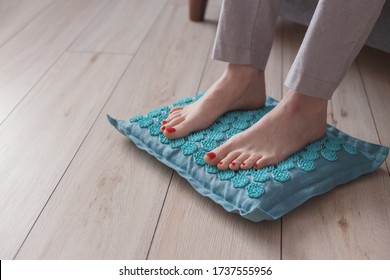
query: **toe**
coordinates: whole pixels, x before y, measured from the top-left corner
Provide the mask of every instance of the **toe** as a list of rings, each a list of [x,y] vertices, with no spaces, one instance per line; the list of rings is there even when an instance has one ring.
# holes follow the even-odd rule
[[[238,157],[233,160],[229,166],[230,169],[232,170],[236,170],[240,169],[240,167],[245,160],[249,158],[250,155],[244,153],[240,153]]]
[[[164,124],[162,121],[160,130],[166,133],[164,134],[168,133],[167,129],[170,128],[171,128],[179,124],[184,121],[184,116],[180,116],[178,115],[177,117],[170,120],[165,120]],[[172,133],[172,129],[170,129],[171,134]]]
[[[188,126],[189,122],[185,120],[185,116],[178,118],[171,122],[166,124],[166,128],[164,132],[164,134],[167,138],[171,139],[175,139],[187,136],[188,134],[192,132],[191,128],[193,127]]]
[[[175,112],[180,111],[186,106],[179,106],[172,108],[169,113],[170,114],[174,113]]]
[[[166,119],[162,121],[163,126],[164,125],[169,122],[178,117],[181,116],[181,111],[177,111],[169,115]]]
[[[231,149],[230,145],[227,143],[226,143],[206,154],[204,158],[207,164],[213,165],[217,165],[218,163],[222,161],[223,163],[223,159],[227,156]]]
[[[160,128],[162,129],[165,136],[170,139],[174,139],[179,138],[184,136],[186,136],[182,134],[183,129],[178,129],[183,126],[182,125],[185,119],[182,115],[181,117],[176,118],[171,121],[167,123],[163,126]]]
[[[271,158],[267,156],[264,156],[259,159],[258,159],[254,165],[254,166],[256,169],[260,169],[270,165],[272,165],[272,163]]]
[[[183,116],[179,116],[171,120],[164,124],[166,128],[170,127],[173,127],[181,123],[185,120],[185,117]]]
[[[215,165],[220,162],[217,158],[217,157],[216,153],[215,153],[211,151],[211,152],[206,153],[206,155],[204,157],[205,162],[210,165]]]
[[[229,169],[230,164],[231,166],[232,161],[238,157],[240,153],[238,152],[230,152],[230,153],[225,156],[227,157],[222,158],[219,162],[217,166],[220,170],[225,170]]]
[[[256,155],[252,155],[246,159],[241,163],[240,168],[245,170],[253,168],[255,163],[260,159],[260,156]]]

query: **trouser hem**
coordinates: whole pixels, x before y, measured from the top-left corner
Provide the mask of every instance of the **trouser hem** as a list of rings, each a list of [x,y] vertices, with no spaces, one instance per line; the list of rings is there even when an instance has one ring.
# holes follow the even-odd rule
[[[306,95],[323,99],[329,100],[332,96],[338,85],[338,82],[332,82],[321,80],[321,78],[314,77],[306,73],[299,69],[292,67],[289,72],[284,83],[286,87],[287,87],[303,94]]]
[[[268,60],[268,55],[262,53],[254,50],[253,49],[227,45],[219,41],[218,40],[215,44],[213,53],[211,58],[217,60],[218,60],[230,63],[250,65],[260,70],[265,70],[266,65]]]

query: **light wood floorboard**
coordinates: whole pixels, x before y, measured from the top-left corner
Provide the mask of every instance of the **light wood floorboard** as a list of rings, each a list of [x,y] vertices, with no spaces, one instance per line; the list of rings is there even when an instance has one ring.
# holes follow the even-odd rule
[[[283,38],[282,34],[283,23],[280,17],[277,22],[275,31],[274,40],[268,61],[266,67],[265,73],[266,89],[266,94],[274,99],[281,100],[283,96],[283,80],[284,82],[283,75]]]
[[[140,0],[119,0],[115,1],[111,1],[93,22],[85,30],[72,45],[70,50],[74,51],[95,52],[117,53],[128,54],[134,54],[139,47],[139,43],[143,40],[148,31],[155,21],[156,17],[159,15],[166,2],[165,0],[160,0],[151,5],[150,1]]]
[[[1,156],[0,169],[0,237],[0,258],[12,258],[19,248],[73,157],[120,77],[129,61],[129,56],[118,56],[87,54],[64,54],[56,64],[10,116],[0,127],[0,152]]]
[[[97,14],[103,7],[106,1],[83,0],[69,0],[67,1],[56,1],[51,5],[15,36],[0,48],[0,97],[1,101],[0,106],[0,124],[6,117],[27,94],[31,89],[63,53],[76,37]]]
[[[2,45],[19,31],[22,29],[41,12],[50,4],[54,1],[52,0],[22,0],[14,1],[4,0],[0,0],[0,47]]]

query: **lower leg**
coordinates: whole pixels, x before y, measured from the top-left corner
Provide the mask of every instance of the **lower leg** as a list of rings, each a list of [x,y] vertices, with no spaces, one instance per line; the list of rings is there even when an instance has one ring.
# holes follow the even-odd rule
[[[234,0],[224,0],[219,21],[212,57],[214,59],[236,64],[244,64],[251,65],[258,69],[265,69],[265,68],[273,42],[273,38],[276,27],[276,23],[280,7],[280,0],[244,0],[240,1]]]
[[[304,39],[292,66],[286,78],[285,85],[290,88],[293,88],[308,95],[325,99],[330,99],[366,40],[376,21],[379,16],[385,0],[345,0],[341,1],[337,0],[320,0],[318,4]]]

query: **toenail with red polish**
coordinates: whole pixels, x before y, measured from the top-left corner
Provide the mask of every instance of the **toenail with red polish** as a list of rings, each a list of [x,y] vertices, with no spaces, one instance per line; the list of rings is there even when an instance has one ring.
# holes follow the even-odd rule
[[[214,159],[216,156],[217,155],[213,152],[210,152],[206,154],[210,159]]]
[[[254,164],[254,167],[257,168],[259,166],[256,164]]]
[[[168,133],[172,133],[176,132],[176,129],[172,127],[168,127],[170,128],[166,128],[166,130]]]
[[[222,165],[224,163],[221,161],[217,164]]]
[[[244,167],[246,165],[244,161],[242,164]]]
[[[160,128],[164,131],[166,128],[167,127],[163,126]]]
[[[234,166],[237,164],[234,162],[232,162],[231,165]]]
[[[164,120],[163,119],[162,124],[166,124],[167,122],[168,121]]]

